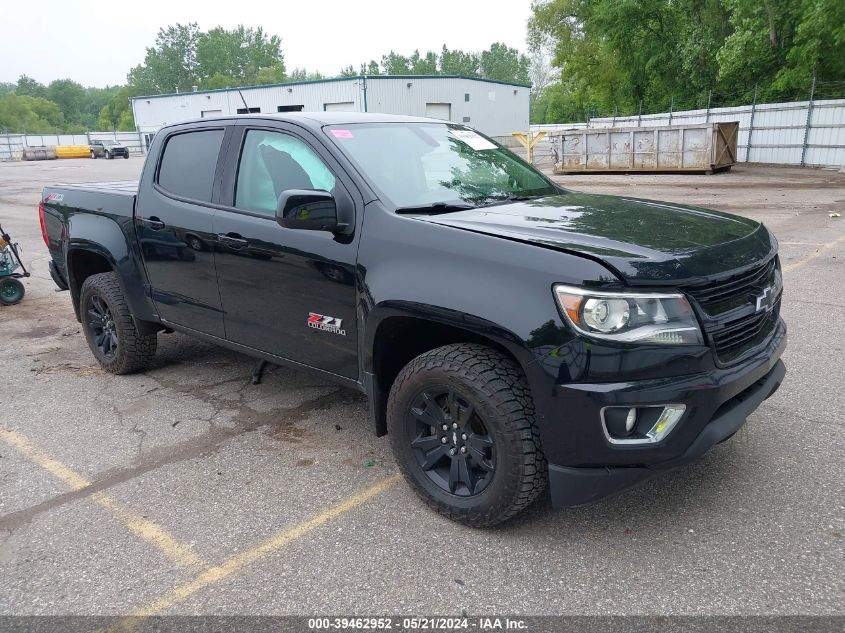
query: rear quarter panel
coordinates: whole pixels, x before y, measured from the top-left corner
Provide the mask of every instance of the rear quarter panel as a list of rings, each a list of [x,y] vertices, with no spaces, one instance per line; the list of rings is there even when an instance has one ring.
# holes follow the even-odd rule
[[[104,258],[118,274],[119,281],[134,317],[138,319],[156,321],[157,317],[148,295],[148,286],[134,235],[133,218],[135,196],[130,183],[103,183],[102,185],[52,186],[45,188],[42,196],[50,255],[64,277],[69,283],[75,309],[78,303],[78,290],[81,283],[74,276],[72,263],[75,256],[84,251],[96,254]]]

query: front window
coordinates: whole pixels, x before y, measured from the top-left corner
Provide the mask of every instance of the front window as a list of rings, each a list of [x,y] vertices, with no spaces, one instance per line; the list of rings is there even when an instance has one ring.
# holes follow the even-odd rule
[[[275,214],[278,198],[283,191],[297,189],[334,191],[336,178],[315,152],[299,139],[284,133],[261,130],[248,130],[243,144],[235,191],[235,207],[271,216]]]
[[[335,125],[326,128],[329,138],[336,143],[359,168],[361,172],[388,201],[397,207],[415,207],[439,203],[490,204],[502,200],[555,194],[560,191],[541,174],[511,153],[470,129],[459,125],[432,123],[376,123]]]

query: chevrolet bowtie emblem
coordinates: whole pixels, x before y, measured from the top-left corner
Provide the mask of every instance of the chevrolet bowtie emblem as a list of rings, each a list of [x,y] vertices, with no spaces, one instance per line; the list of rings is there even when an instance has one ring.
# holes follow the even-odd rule
[[[772,286],[768,286],[763,290],[762,294],[756,296],[756,307],[755,312],[758,312],[770,310],[773,306],[774,300],[774,289]]]

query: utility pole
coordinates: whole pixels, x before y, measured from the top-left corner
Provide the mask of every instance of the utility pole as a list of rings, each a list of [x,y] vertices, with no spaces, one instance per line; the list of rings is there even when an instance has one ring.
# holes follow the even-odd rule
[[[814,98],[816,83],[816,76],[814,72],[812,81],[806,120],[805,125],[804,136],[802,146],[802,151],[800,163],[802,167],[805,166],[805,161],[808,144],[809,134],[811,127],[811,122],[814,104]]]
[[[756,110],[757,92],[757,85],[755,84],[749,128],[745,162],[749,162],[750,153],[752,148],[752,140]]]

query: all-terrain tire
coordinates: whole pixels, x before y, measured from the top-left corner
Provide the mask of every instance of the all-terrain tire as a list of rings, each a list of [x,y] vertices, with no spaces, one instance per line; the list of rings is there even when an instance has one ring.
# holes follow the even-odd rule
[[[113,374],[126,374],[141,370],[148,366],[155,354],[157,343],[157,333],[143,334],[138,332],[115,273],[109,272],[91,275],[83,283],[80,294],[80,314],[82,318],[82,328],[90,349],[103,369]],[[109,312],[117,340],[117,346],[111,354],[105,354],[98,346],[90,311],[94,309],[94,301],[105,305]]]
[[[535,411],[530,389],[522,370],[511,358],[496,350],[480,344],[462,343],[437,348],[415,358],[400,371],[391,388],[387,408],[388,431],[393,451],[399,467],[409,484],[430,508],[448,518],[475,527],[491,526],[509,519],[530,505],[546,487],[548,475],[547,467],[535,421]],[[439,486],[427,475],[411,447],[413,404],[420,394],[447,385],[473,408],[495,443],[495,468],[492,479],[480,493],[467,496],[458,496]]]

